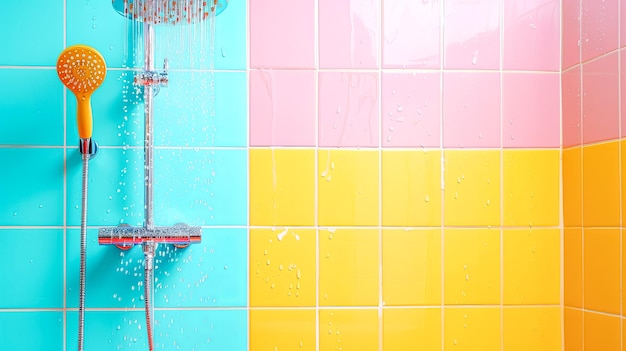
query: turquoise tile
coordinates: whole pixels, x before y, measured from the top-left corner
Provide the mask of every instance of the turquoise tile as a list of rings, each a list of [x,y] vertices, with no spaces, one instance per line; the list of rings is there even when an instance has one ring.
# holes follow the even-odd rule
[[[88,225],[107,226],[116,226],[122,223],[133,225],[142,225],[144,216],[143,149],[100,148],[97,156],[89,162],[88,203]],[[73,148],[67,150],[67,223],[71,226],[80,225],[81,216],[82,186],[82,159],[78,149]]]
[[[3,1],[0,13],[0,36],[2,40],[2,50],[0,50],[0,65],[39,66],[54,66],[58,56],[63,49],[63,20],[64,0],[50,0],[34,3],[23,1]]]
[[[63,114],[63,87],[57,75],[56,70],[50,69],[0,69],[0,96],[11,98],[0,99],[0,109],[2,116],[0,120],[0,144],[29,145],[62,146],[64,121]]]
[[[63,270],[63,229],[5,229],[0,231],[0,275],[5,282],[10,282],[11,286],[0,290],[0,308],[63,308],[64,277]],[[16,243],[27,239],[28,245],[16,245]]]
[[[32,350],[63,351],[63,323],[63,312],[47,312],[0,312],[0,343],[1,350]]]
[[[63,225],[63,174],[64,170],[63,149],[33,148],[0,148],[0,158],[3,162],[3,170],[0,174],[0,220],[0,226],[26,225],[32,226],[47,225]]]
[[[154,301],[156,307],[174,308],[179,307],[217,307],[246,306],[247,302],[247,229],[218,229],[204,229],[202,237],[202,243],[191,245],[184,249],[175,249],[171,246],[161,246],[158,262],[159,267],[155,272],[155,276],[158,280],[155,286]]]
[[[88,238],[86,264],[87,269],[86,276],[86,289],[85,305],[89,308],[143,308],[144,303],[142,299],[143,289],[143,254],[140,247],[135,247],[127,251],[123,251],[111,245],[99,245],[97,241],[97,229],[90,229],[87,233]],[[67,306],[71,308],[77,308],[79,303],[79,278],[80,256],[80,230],[68,230],[67,239]]]
[[[183,350],[214,350],[247,351],[248,329],[247,310],[195,310],[173,311],[155,311],[155,317],[158,323],[155,329],[155,349],[160,350],[178,349]]]
[[[91,98],[93,121],[93,137],[100,146],[143,146],[144,140],[144,126],[142,96],[141,90],[134,87],[132,83],[133,74],[123,70],[108,70],[107,75],[103,83],[93,94]],[[67,97],[67,145],[76,146],[79,142],[76,120],[76,99],[73,93],[68,90]]]
[[[99,1],[67,0],[67,45],[82,44],[93,47],[103,55],[108,67],[126,67],[126,60],[128,53],[132,53],[133,39],[133,34],[129,27],[130,21],[116,12],[113,7],[111,1]]]
[[[163,146],[246,146],[247,140],[247,81],[245,72],[215,72],[213,76],[208,72],[171,72],[169,86],[163,89],[155,99],[155,112],[154,116],[155,136],[155,144]],[[210,85],[214,84],[214,97],[211,96]]]
[[[145,314],[141,311],[86,311],[85,316],[85,324],[84,349],[90,351],[109,351],[113,350],[136,351],[144,351],[148,350],[148,345],[145,324]],[[67,350],[76,350],[78,343],[78,312],[72,311],[67,313]]]
[[[157,149],[155,153],[155,179],[154,183],[155,195],[155,222],[160,225],[172,225],[180,222],[195,226],[210,225],[247,225],[247,151],[228,149],[219,150],[199,149]]]
[[[242,70],[246,70],[247,28],[247,16],[246,11],[247,1],[230,0],[227,7],[216,19],[215,50],[215,68],[221,70],[227,69]]]

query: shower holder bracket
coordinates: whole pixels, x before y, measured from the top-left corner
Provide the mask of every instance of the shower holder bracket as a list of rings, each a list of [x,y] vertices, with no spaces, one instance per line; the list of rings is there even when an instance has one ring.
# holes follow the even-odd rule
[[[96,157],[99,148],[97,142],[96,142],[91,138],[81,138],[79,142],[79,151],[81,155],[85,155],[85,154],[89,155],[89,160],[90,160]]]

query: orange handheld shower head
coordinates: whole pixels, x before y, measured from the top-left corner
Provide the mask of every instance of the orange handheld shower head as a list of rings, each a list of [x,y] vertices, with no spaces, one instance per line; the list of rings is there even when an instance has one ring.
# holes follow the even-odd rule
[[[65,49],[58,58],[57,65],[57,72],[60,79],[65,86],[75,94],[77,101],[77,120],[79,137],[83,139],[91,138],[93,128],[90,98],[92,94],[102,83],[106,76],[106,64],[102,55],[96,49],[83,45],[75,45]]]

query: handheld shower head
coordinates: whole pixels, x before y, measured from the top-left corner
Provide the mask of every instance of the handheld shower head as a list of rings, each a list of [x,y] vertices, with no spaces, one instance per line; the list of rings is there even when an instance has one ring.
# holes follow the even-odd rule
[[[92,115],[90,99],[91,95],[102,83],[106,76],[106,64],[101,54],[96,50],[90,47],[83,45],[75,45],[65,49],[58,58],[57,65],[57,73],[62,83],[75,94],[77,101],[77,120],[79,136],[82,139],[91,138],[92,134]]]
[[[228,0],[112,0],[113,8],[120,14],[135,21],[158,25],[190,24],[205,20],[209,17],[211,12],[215,12],[215,16],[219,14],[226,8]]]

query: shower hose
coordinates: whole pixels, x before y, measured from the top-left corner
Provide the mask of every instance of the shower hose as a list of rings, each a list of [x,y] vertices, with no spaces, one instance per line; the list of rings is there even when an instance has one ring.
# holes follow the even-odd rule
[[[90,157],[89,152],[82,152],[82,202],[80,233],[80,249],[79,292],[79,306],[78,313],[79,317],[78,330],[78,351],[83,351],[84,347],[85,299],[86,264],[87,225],[87,205],[88,183],[88,164]]]

